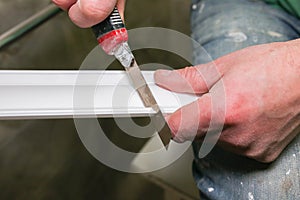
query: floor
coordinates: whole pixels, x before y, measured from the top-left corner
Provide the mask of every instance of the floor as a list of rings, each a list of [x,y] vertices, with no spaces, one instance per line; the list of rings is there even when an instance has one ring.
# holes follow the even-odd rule
[[[57,119],[59,120],[36,120],[0,121],[0,199],[16,199],[20,200],[24,199],[98,199],[113,200],[164,199],[164,193],[162,188],[147,180],[141,175],[119,172],[105,166],[92,157],[83,146],[77,134],[72,120]],[[33,69],[45,70],[58,69],[78,69],[84,58],[96,45],[92,32],[88,29],[79,29],[70,22],[65,13],[62,13],[15,42],[0,50],[0,69],[24,70]],[[150,1],[128,0],[126,15],[126,24],[128,29],[147,26],[171,28],[189,35],[189,2],[184,0],[154,0]],[[23,20],[47,5],[49,1],[22,0],[6,1],[1,0],[0,5],[0,33],[1,33]],[[175,68],[184,66],[185,61],[173,59],[172,55],[164,55],[160,52],[153,50],[137,51],[137,55],[142,62],[162,62]],[[121,137],[122,132],[112,129],[110,137],[123,144],[137,150],[143,145],[144,141],[136,142],[133,146],[130,139]],[[100,123],[105,123],[110,131],[111,119],[102,119]]]

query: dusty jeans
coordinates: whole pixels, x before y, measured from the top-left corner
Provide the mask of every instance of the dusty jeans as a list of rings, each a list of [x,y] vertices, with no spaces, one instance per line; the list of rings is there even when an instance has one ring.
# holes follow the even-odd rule
[[[193,167],[194,176],[202,199],[220,199],[224,200],[261,199],[283,200],[288,199],[300,199],[300,135],[288,146],[276,161],[270,164],[262,164],[250,159],[232,154],[216,147],[213,150],[210,154],[203,159],[197,158],[200,144],[195,141],[193,145],[195,154],[195,159]],[[211,57],[213,59],[245,47],[258,44],[295,39],[300,37],[300,19],[297,19],[281,10],[273,8],[261,1],[257,0],[192,0],[191,17],[192,37],[201,44]],[[194,64],[204,63],[210,61],[202,49],[194,47]]]

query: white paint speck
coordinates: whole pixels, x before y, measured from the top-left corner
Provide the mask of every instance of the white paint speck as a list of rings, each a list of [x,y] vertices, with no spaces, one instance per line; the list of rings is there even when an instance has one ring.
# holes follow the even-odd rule
[[[234,42],[242,42],[248,39],[246,35],[244,34],[246,33],[240,32],[230,32],[227,34],[227,38],[228,37],[234,40]]]
[[[243,182],[241,182],[240,183],[243,187]]]
[[[293,157],[296,157],[296,154],[293,154]]]
[[[205,7],[205,3],[203,2],[202,1],[201,6],[199,10],[199,13],[202,13]]]
[[[210,187],[209,189],[208,187],[208,192],[213,192],[214,190],[214,188]]]
[[[196,10],[197,9],[197,5],[195,4],[193,4],[192,7],[193,10]]]
[[[286,173],[286,175],[289,175],[291,171],[290,168]]]
[[[216,26],[217,25],[221,23],[221,19],[217,19],[215,22]]]
[[[258,42],[258,38],[257,35],[253,35],[253,38],[252,39],[254,43],[257,43]]]
[[[280,37],[283,35],[277,32],[271,31],[266,32],[271,36],[276,37]]]
[[[251,192],[248,192],[248,200],[254,200],[254,196],[253,195]]]

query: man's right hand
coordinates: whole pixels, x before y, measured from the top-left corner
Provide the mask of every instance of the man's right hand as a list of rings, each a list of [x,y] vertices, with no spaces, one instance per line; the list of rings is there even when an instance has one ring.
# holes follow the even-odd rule
[[[78,26],[82,28],[87,28],[92,26],[104,20],[113,10],[116,5],[118,9],[123,20],[124,22],[124,15],[125,1],[127,0],[52,0],[52,2],[61,8],[66,11],[68,11],[70,19]]]

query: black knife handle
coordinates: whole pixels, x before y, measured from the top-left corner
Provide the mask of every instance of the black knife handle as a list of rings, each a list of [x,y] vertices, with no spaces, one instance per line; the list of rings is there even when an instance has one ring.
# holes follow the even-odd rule
[[[127,31],[121,18],[118,9],[115,7],[111,14],[103,21],[91,27],[97,39],[99,44],[107,54],[113,54],[113,50],[119,45],[124,42],[128,42],[128,36]]]

